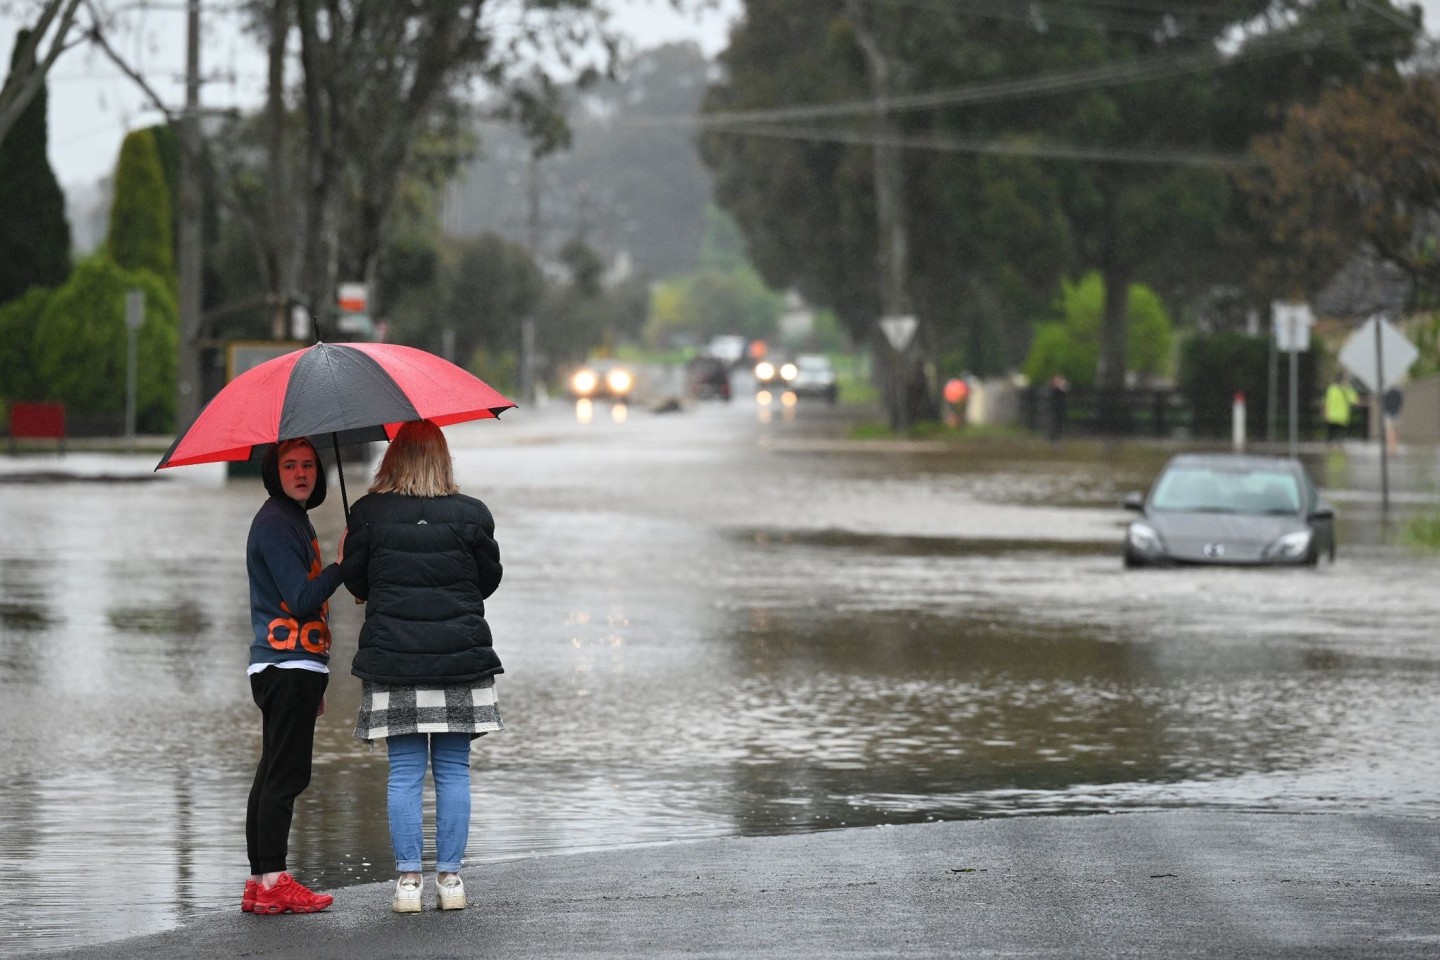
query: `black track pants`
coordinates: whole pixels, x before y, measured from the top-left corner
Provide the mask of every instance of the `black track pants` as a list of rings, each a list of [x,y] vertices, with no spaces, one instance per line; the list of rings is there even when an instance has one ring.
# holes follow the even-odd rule
[[[313,739],[317,712],[328,682],[328,674],[304,669],[284,669],[271,666],[250,676],[253,700],[263,713],[263,748],[249,797],[246,821],[247,851],[252,875],[285,871],[290,829],[295,799],[308,786],[311,776]]]

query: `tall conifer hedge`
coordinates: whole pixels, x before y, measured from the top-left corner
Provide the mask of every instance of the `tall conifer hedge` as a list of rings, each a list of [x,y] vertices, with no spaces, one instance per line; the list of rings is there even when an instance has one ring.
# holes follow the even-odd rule
[[[48,160],[47,90],[43,82],[33,99],[0,143],[0,252],[0,304],[17,298],[33,286],[54,287],[64,282],[70,271],[71,235],[64,208],[64,196]],[[15,44],[16,54],[23,46],[29,32],[21,30]]]

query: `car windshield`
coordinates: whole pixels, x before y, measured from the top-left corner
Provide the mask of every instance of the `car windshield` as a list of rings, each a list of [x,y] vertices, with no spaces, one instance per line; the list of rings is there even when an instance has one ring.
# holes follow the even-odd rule
[[[1168,469],[1159,480],[1151,498],[1151,508],[1160,511],[1282,515],[1299,513],[1301,500],[1299,485],[1295,476],[1287,471],[1268,469],[1221,469],[1198,466],[1186,466]]]

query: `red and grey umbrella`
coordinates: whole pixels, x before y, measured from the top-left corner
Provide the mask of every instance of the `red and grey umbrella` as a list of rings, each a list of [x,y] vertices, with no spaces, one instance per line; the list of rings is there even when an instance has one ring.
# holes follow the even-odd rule
[[[430,353],[403,345],[375,343],[316,344],[265,362],[237,376],[212,399],[157,464],[156,469],[203,463],[259,459],[267,445],[293,438],[331,436],[333,445],[392,438],[403,422],[428,419],[440,426],[494,417],[516,405],[468,371]]]

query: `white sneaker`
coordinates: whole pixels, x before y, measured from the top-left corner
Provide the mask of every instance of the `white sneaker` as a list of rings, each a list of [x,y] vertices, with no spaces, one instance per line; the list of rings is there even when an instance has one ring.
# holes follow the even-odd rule
[[[422,908],[422,899],[423,878],[413,878],[403,877],[397,880],[396,889],[392,901],[392,910],[397,913],[405,913],[420,912]]]
[[[466,898],[463,882],[458,875],[447,876],[444,880],[437,880],[437,910],[457,910],[466,908]]]

